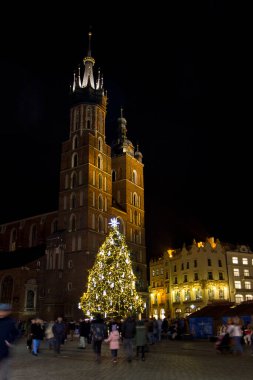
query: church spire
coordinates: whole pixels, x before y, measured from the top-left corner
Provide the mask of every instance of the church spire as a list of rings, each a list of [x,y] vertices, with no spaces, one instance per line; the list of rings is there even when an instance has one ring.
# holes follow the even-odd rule
[[[84,75],[82,85],[83,89],[84,88],[89,86],[95,89],[94,77],[93,74],[93,67],[95,63],[95,61],[93,57],[91,55],[91,41],[92,33],[90,32],[88,33],[89,41],[88,50],[88,54],[83,60],[85,68],[84,71]]]

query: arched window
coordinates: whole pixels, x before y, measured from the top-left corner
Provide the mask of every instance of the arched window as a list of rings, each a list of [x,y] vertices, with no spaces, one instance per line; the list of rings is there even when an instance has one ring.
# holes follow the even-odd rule
[[[65,176],[65,189],[67,189],[69,185],[69,177],[67,173]]]
[[[98,206],[99,210],[102,210],[103,208],[103,199],[101,193],[98,198]]]
[[[137,184],[137,174],[136,170],[133,170],[132,175],[132,182],[136,184]]]
[[[97,167],[102,170],[103,170],[103,160],[101,155],[99,154],[97,158]]]
[[[11,276],[7,276],[2,280],[1,287],[0,302],[3,303],[12,303],[13,289],[14,282],[12,277]]]
[[[99,137],[98,140],[98,150],[102,152],[103,148],[103,142],[101,137]]]
[[[75,115],[74,128],[73,127],[74,131],[75,131],[79,129],[80,119],[80,114],[79,109],[76,109]]]
[[[10,245],[9,249],[10,251],[14,251],[16,250],[17,236],[17,230],[18,229],[14,228],[11,230],[10,239]]]
[[[98,185],[99,189],[102,189],[102,176],[100,173],[98,177],[99,187]]]
[[[92,112],[91,107],[88,106],[86,109],[86,127],[87,129],[91,129],[92,119]]]
[[[75,208],[76,208],[76,198],[75,194],[71,194],[70,204],[72,209]]]
[[[75,231],[76,229],[76,217],[75,215],[71,215],[70,220],[70,231]]]
[[[133,195],[133,205],[137,207],[138,207],[138,196],[135,192]]]
[[[105,196],[104,203],[104,211],[107,211],[107,199]]]
[[[103,116],[102,111],[99,110],[98,119],[99,117],[98,124],[98,131],[103,134]]]
[[[103,225],[103,217],[100,215],[99,214],[98,221],[98,232],[103,233],[104,232]]]
[[[73,138],[72,143],[72,150],[73,150],[77,149],[78,145],[78,137],[76,134]]]
[[[35,295],[33,290],[28,290],[26,296],[26,309],[34,309],[34,305]]]
[[[58,229],[58,219],[54,219],[51,224],[51,233],[55,233]]]
[[[71,175],[71,188],[75,188],[77,185],[77,175],[74,171]]]
[[[104,191],[107,191],[107,179],[108,178],[104,177]]]
[[[72,158],[72,166],[71,164],[72,168],[74,167],[77,167],[78,165],[78,154],[77,153],[73,153]]]
[[[36,245],[37,243],[37,228],[36,224],[33,224],[30,229],[29,242],[29,247],[32,247]]]
[[[116,180],[116,171],[114,170],[112,170],[112,182],[115,182]]]

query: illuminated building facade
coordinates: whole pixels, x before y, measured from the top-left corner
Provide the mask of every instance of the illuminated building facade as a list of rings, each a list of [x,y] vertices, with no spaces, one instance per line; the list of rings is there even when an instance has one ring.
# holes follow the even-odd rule
[[[253,301],[253,253],[247,245],[241,245],[233,249],[226,251],[227,259],[228,275],[229,281],[230,295],[231,301],[238,304],[245,301]]]
[[[209,237],[205,243],[201,242],[198,243],[194,241],[190,247],[184,247],[178,250],[168,250],[161,259],[150,261],[150,315],[157,317],[169,316],[173,318],[178,317],[184,317],[212,302],[218,302],[230,299],[229,291],[225,249],[221,245],[219,241]]]
[[[71,96],[69,139],[62,144],[59,198],[59,208],[55,212],[5,224],[0,227],[0,250],[5,251],[15,251],[19,248],[34,247],[42,242],[46,242],[46,250],[39,260],[27,264],[25,274],[21,268],[0,271],[0,301],[11,302],[15,299],[14,311],[18,313],[20,317],[38,314],[46,320],[61,315],[67,318],[75,317],[79,314],[78,304],[87,284],[88,270],[92,266],[99,247],[105,239],[110,218],[116,217],[120,223],[120,230],[126,235],[126,242],[132,254],[133,266],[137,280],[137,289],[143,297],[147,296],[147,274],[144,217],[144,188],[142,154],[127,137],[127,122],[122,113],[118,119],[117,137],[110,147],[107,143],[105,122],[107,102],[107,97],[103,82],[103,78],[99,70],[96,79],[93,70],[95,61],[91,54],[90,42],[91,34],[90,32],[88,53],[83,61],[84,65],[83,76],[80,69],[74,77]],[[8,282],[9,286],[8,295],[5,290]],[[23,290],[28,288],[29,294]]]

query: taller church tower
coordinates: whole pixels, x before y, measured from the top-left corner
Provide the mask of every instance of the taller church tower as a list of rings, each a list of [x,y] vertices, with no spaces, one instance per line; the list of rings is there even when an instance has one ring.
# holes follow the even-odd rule
[[[113,158],[110,146],[105,141],[105,123],[107,99],[103,84],[103,78],[98,70],[96,81],[93,71],[95,61],[91,54],[91,33],[89,33],[89,44],[88,53],[84,60],[84,72],[82,76],[80,68],[74,78],[71,94],[70,125],[69,140],[63,143],[62,147],[59,200],[59,229],[65,231],[64,268],[64,276],[66,280],[66,290],[63,300],[65,316],[76,314],[76,310],[79,300],[87,285],[88,269],[92,266],[99,247],[105,239],[107,232],[107,227],[111,217],[117,217],[120,222],[120,228],[126,236],[126,241],[131,251],[134,264],[134,269],[137,276],[137,290],[142,291],[147,289],[145,240],[144,223],[144,192],[142,155],[138,150],[134,153],[134,146],[126,137],[126,122],[122,114],[118,121],[118,137],[113,146]]]

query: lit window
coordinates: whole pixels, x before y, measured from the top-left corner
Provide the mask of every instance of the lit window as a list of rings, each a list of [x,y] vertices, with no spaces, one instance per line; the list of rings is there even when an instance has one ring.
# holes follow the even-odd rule
[[[248,265],[248,259],[246,258],[242,258],[242,264],[244,265]]]
[[[152,273],[153,278],[155,275],[155,270],[153,268]]]
[[[249,269],[244,269],[244,276],[247,277],[249,276]]]
[[[235,296],[235,301],[237,304],[243,302],[243,295],[237,294]]]
[[[234,268],[233,270],[234,274],[234,277],[239,277],[240,276],[240,272],[238,268]]]
[[[234,264],[238,264],[238,257],[232,257],[232,263]]]
[[[136,170],[133,170],[132,175],[132,182],[136,184],[137,182],[137,174]]]
[[[245,281],[245,289],[251,289],[251,282],[249,281]]]
[[[224,299],[224,289],[219,289],[219,299]]]
[[[98,150],[101,151],[102,151],[102,145],[103,147],[102,143],[102,139],[100,137],[98,140]]]
[[[235,281],[234,284],[236,289],[241,289],[241,281]]]
[[[249,294],[245,296],[247,302],[248,301],[253,300],[253,295]]]
[[[161,273],[162,276],[164,273],[164,271],[162,267],[160,271]]]

